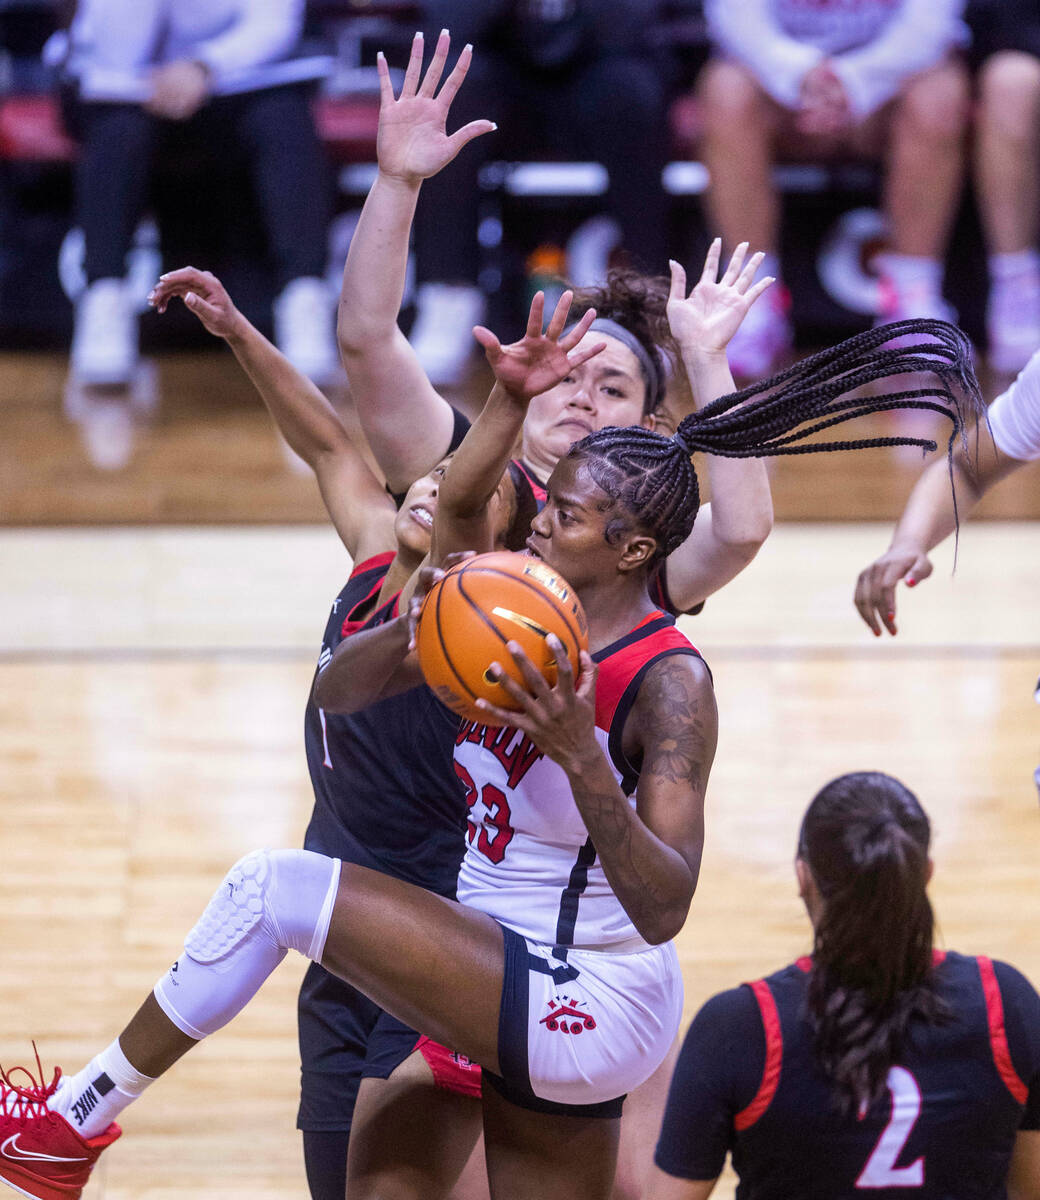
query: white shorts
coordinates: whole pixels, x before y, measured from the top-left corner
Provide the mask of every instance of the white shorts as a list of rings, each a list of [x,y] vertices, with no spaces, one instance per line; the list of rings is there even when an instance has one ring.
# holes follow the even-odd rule
[[[677,1035],[683,1006],[683,985],[676,952],[672,942],[627,954],[569,949],[564,960],[554,954],[552,947],[529,941],[505,926],[505,968],[498,1037],[501,1078],[485,1071],[486,1080],[512,1102],[541,1111],[557,1111],[561,1105],[589,1116],[619,1117],[624,1095],[647,1079],[664,1059]]]

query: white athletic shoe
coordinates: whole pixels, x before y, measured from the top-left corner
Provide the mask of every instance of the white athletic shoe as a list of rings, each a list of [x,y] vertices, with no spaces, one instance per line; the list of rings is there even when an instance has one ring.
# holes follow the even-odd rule
[[[138,356],[137,318],[123,279],[109,278],[97,281],[88,287],[77,304],[71,354],[71,370],[83,384],[117,386],[129,384],[134,371]]]
[[[1003,280],[992,280],[987,310],[987,333],[990,363],[994,370],[1009,374],[1017,374],[1040,346],[1040,272],[1032,269]]]
[[[915,318],[940,320],[955,323],[957,319],[956,311],[942,296],[941,292],[930,281],[920,280],[908,285],[897,285],[892,276],[884,275],[883,268],[880,281],[881,299],[881,309],[875,324],[880,325]]]
[[[334,309],[332,297],[325,281],[317,277],[302,277],[290,282],[275,299],[273,309],[275,340],[279,348],[296,368],[316,383],[326,384],[336,380],[341,372],[334,330]]]
[[[418,287],[416,299],[417,312],[410,336],[410,341],[422,367],[434,386],[456,387],[463,382],[466,367],[475,345],[471,328],[483,319],[485,305],[483,293],[474,286],[427,283]]]
[[[792,349],[793,335],[788,316],[789,296],[782,284],[777,282],[764,292],[751,306],[726,349],[733,376],[745,381],[754,381],[771,374]]]

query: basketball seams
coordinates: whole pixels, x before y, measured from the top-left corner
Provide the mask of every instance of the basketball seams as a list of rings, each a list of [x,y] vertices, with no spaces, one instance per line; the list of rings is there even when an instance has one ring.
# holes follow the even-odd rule
[[[538,601],[543,601],[552,613],[559,618],[564,627],[564,631],[571,642],[571,646],[563,645],[568,658],[573,660],[577,672],[581,643],[566,612],[562,609],[558,600],[544,585],[534,583],[520,576],[491,567],[480,567],[459,572],[459,591],[480,614],[485,623],[489,625],[504,644],[510,640],[515,640],[515,635],[506,638],[474,599],[463,590],[461,581],[463,574],[487,576],[495,576],[522,587]]]
[[[459,573],[460,577],[464,573],[472,575],[498,576],[520,585],[539,598],[545,601],[552,610],[558,615],[565,626],[576,651],[581,647],[582,640],[571,615],[554,594],[543,584],[537,584],[521,576],[504,571],[497,567],[485,566],[475,566],[466,571],[464,563]]]
[[[444,662],[463,690],[472,700],[476,700],[476,694],[468,685],[460,674],[449,654],[444,638],[440,616],[440,607],[445,594],[445,584],[449,581],[446,576],[437,592],[434,614],[434,626],[437,637],[437,644],[439,648]],[[457,587],[459,577],[455,576],[453,580]],[[460,595],[467,599],[461,591],[458,587]]]
[[[563,651],[577,673],[580,650],[586,645],[580,601],[566,581],[531,569],[520,555],[495,553],[454,566],[436,585],[424,604],[417,642],[420,664],[427,682],[444,703],[466,719],[488,722],[473,703],[483,695],[502,707],[513,707],[486,675],[487,664],[498,658],[509,676],[523,682],[503,652],[509,641],[517,640],[552,687],[557,665],[545,644],[546,630],[554,632],[563,645]]]

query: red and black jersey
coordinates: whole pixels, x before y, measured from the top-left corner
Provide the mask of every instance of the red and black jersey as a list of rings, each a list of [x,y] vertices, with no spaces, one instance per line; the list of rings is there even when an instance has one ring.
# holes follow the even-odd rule
[[[842,1115],[833,1088],[816,1063],[806,997],[811,960],[804,959],[767,978],[716,996],[703,1007],[688,1031],[671,1089],[655,1160],[663,1171],[685,1179],[708,1180],[719,1176],[729,1150],[739,1177],[738,1200],[850,1200],[870,1192],[901,1200],[1001,1200],[1017,1131],[1040,1129],[1040,996],[1020,973],[1006,964],[952,953],[936,954],[935,985],[950,1014],[938,1022],[912,1021],[898,1058],[888,1073],[886,1094],[863,1114]]]
[[[309,697],[305,717],[305,744],[315,803],[304,848],[366,866],[445,895],[453,896],[463,849],[467,813],[464,793],[453,769],[453,747],[459,721],[426,687],[417,687],[350,715],[325,713]],[[317,667],[324,666],[344,637],[397,617],[397,597],[377,607],[378,594],[394,556],[389,552],[359,563],[332,606]]]

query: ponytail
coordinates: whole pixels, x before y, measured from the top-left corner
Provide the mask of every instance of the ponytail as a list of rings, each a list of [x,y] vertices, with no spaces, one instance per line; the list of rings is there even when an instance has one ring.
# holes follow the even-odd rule
[[[932,963],[934,916],[926,893],[930,831],[928,820],[915,796],[896,779],[880,773],[855,773],[833,780],[814,799],[803,822],[798,853],[810,870],[824,904],[817,924],[807,1006],[815,1027],[814,1044],[818,1064],[834,1085],[842,1111],[862,1110],[884,1093],[888,1071],[898,1057],[911,1019],[942,1020],[947,1011],[933,988]]]
[[[763,457],[914,444],[932,452],[937,444],[929,439],[901,436],[803,443],[812,435],[870,413],[907,409],[928,410],[946,417],[952,426],[946,449],[952,477],[952,454],[957,435],[967,447],[966,428],[986,410],[972,365],[970,345],[961,330],[943,321],[919,319],[895,323],[862,333],[747,388],[722,397],[681,421],[672,439],[639,427],[608,427],[587,436],[570,448],[569,456],[580,458],[597,485],[656,538],[659,558],[668,555],[690,535],[699,505],[699,487],[690,456],[696,451],[731,458]],[[884,391],[866,391],[866,386],[879,380],[894,381],[902,376],[912,385]]]

